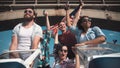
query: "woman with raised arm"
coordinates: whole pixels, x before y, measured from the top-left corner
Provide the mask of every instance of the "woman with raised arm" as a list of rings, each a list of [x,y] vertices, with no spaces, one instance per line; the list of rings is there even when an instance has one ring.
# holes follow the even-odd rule
[[[99,27],[96,26],[91,28],[92,20],[89,16],[81,16],[80,18],[80,12],[83,5],[83,3],[80,4],[82,5],[78,8],[80,8],[76,14],[75,13],[75,17],[73,21],[72,20],[72,24],[71,25],[71,20],[69,16],[69,10],[66,11],[67,21],[67,25],[71,31],[75,34],[77,41],[76,47],[77,46],[89,45],[93,45],[93,46],[97,44],[103,43],[105,40],[106,39],[104,34]]]
[[[48,16],[48,12],[44,10],[43,13],[44,17],[45,15],[46,23],[46,30],[43,31],[43,38],[41,42],[41,47],[42,55],[40,59],[38,64],[38,68],[50,68],[50,66],[49,59],[50,61],[49,54],[49,46],[51,35],[52,34],[50,29],[50,25]]]
[[[55,37],[54,42],[55,46],[54,44],[56,52],[56,58],[57,58],[55,62],[54,63],[53,68],[80,68],[80,65],[79,56],[77,52],[75,47],[72,48],[73,52],[75,55],[75,62],[70,60],[67,55],[68,55],[68,47],[65,45],[59,44],[58,39],[58,32],[56,33],[54,39]]]
[[[75,56],[73,52],[72,51],[72,46],[74,46],[77,42],[75,36],[71,31],[67,29],[66,22],[65,24],[66,19],[64,18],[59,24],[59,28],[62,33],[62,35],[61,33],[58,37],[59,42],[62,44],[67,46],[69,50],[68,51],[68,55],[69,59],[74,59]],[[74,14],[78,17],[74,18],[75,21],[79,20],[79,15],[82,5],[79,5],[80,8],[78,8],[77,13]],[[69,6],[68,2],[65,7],[65,10],[68,11],[65,13],[69,15],[65,16],[66,17],[70,16],[67,12],[68,12]],[[72,18],[70,22],[72,23]]]
[[[59,28],[62,33],[62,35],[61,33],[58,37],[59,42],[62,44],[67,46],[69,50],[68,53],[69,60],[70,59],[74,59],[75,56],[73,52],[72,51],[71,47],[75,45],[77,42],[74,34],[68,29],[67,28],[66,23],[65,22],[67,18],[64,18],[59,24]],[[75,16],[74,20],[75,21],[79,20],[80,13],[82,5],[79,5],[79,7],[77,11],[77,13],[75,13],[76,18]],[[68,2],[65,7],[66,13],[67,16],[64,17],[70,17],[70,14],[68,14],[69,4]],[[69,21],[72,26],[73,21],[72,23],[73,19],[70,19]],[[68,21],[68,20],[67,19],[67,21]],[[75,25],[75,24],[74,23],[74,25]]]
[[[88,16],[81,16],[80,18],[79,14],[80,16],[80,12],[82,7],[82,5],[77,13],[76,12],[75,18],[72,22],[71,24],[71,20],[69,16],[69,10],[66,11],[67,19],[67,25],[72,33],[74,33],[77,41],[77,44],[75,44],[75,47],[81,46],[82,47],[86,47],[84,48],[89,47],[98,47],[98,44],[100,44],[104,42],[105,42],[106,38],[104,34],[100,28],[96,26],[95,27],[91,27],[92,21],[92,19]],[[80,50],[83,52],[88,55],[88,54],[92,55],[99,54],[98,51],[94,50],[88,51],[90,50]],[[80,65],[82,65],[82,60],[81,61],[80,59],[81,63]],[[80,55],[82,59],[83,56],[81,55]],[[83,61],[84,63],[84,58]],[[88,46],[85,46],[86,45]]]
[[[71,24],[69,16],[69,12],[68,9],[66,13],[67,15],[67,24],[69,28],[71,31],[72,32],[74,33],[77,41],[77,44],[75,44],[76,48],[78,46],[83,46],[83,48],[86,44],[87,46],[85,47],[98,47],[98,44],[100,44],[104,42],[105,42],[106,38],[104,34],[100,28],[96,26],[92,27],[91,28],[92,23],[92,19],[88,16],[81,16],[79,20],[77,21],[74,19],[73,23]],[[86,53],[97,54],[97,51],[92,51],[94,52],[89,51]],[[78,16],[76,16],[80,14],[79,12],[78,14],[74,16],[78,19]]]

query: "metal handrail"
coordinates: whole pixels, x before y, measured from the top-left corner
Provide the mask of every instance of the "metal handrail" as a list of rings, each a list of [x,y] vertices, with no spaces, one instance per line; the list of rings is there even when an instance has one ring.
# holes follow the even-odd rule
[[[49,6],[49,7],[56,6],[64,6],[66,4],[3,4],[5,5],[0,4],[0,6],[14,6],[12,7],[17,6],[42,6],[40,7],[44,6],[46,7]],[[84,6],[120,6],[120,4],[84,4]],[[72,7],[77,6],[78,6],[78,4],[70,4],[70,6],[74,6]]]
[[[10,3],[11,1],[11,4],[15,4],[19,3],[23,4],[29,2],[28,5],[30,2],[34,4],[44,3],[42,2],[46,3],[45,2],[49,3],[54,2],[54,3],[58,3],[58,0],[51,0],[53,1],[49,0],[48,1],[42,0],[44,1],[40,0],[28,0],[30,1],[26,0],[28,1],[24,0],[19,1],[21,0],[17,1],[18,0],[2,0],[0,1],[1,5],[3,3],[8,3],[9,2]],[[103,1],[84,1],[86,3],[103,3],[103,2],[104,1],[104,3],[106,3],[113,4],[114,3],[119,4],[120,2],[120,1],[114,1],[116,0],[112,1],[106,1],[104,0]],[[74,0],[69,2],[72,3],[70,4],[78,2],[79,4],[79,1],[75,0],[77,1]],[[67,1],[59,1],[59,3],[65,2]]]

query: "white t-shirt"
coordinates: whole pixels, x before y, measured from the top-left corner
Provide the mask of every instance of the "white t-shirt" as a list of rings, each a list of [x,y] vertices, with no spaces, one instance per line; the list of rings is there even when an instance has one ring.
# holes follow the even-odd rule
[[[23,25],[20,29],[19,36],[18,41],[19,39],[18,46],[18,50],[29,50],[31,46],[32,40],[32,38],[33,26],[29,27],[31,28],[24,28]],[[32,54],[29,52],[21,52],[23,53],[19,53],[21,58],[24,60],[29,56]]]
[[[19,24],[15,26],[12,32],[14,33],[11,35],[18,37],[18,41],[17,50],[30,50],[32,45],[32,41],[33,41],[35,36],[37,36],[41,38],[43,38],[43,33],[42,35],[43,32],[41,26],[40,26],[35,23],[29,28],[25,28],[21,25],[24,23],[19,23]],[[19,53],[21,58],[24,59],[25,59],[32,54],[29,52],[30,53],[27,52],[23,53],[22,51],[21,53]],[[40,47],[40,42],[38,45],[39,49]]]
[[[18,46],[18,50],[29,50],[31,46],[32,40],[32,38],[33,26],[29,27],[31,28],[24,28],[23,25],[20,29],[19,36],[18,41],[19,39]]]

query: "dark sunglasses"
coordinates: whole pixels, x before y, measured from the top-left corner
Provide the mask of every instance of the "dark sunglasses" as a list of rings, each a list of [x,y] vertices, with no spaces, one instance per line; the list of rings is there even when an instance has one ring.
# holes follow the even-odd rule
[[[87,21],[91,22],[91,21],[90,17],[89,19],[83,19],[82,22],[87,22]]]
[[[67,53],[69,51],[67,50],[61,50],[59,51]]]
[[[31,13],[33,12],[30,10],[25,10],[24,13],[28,13],[26,12]]]

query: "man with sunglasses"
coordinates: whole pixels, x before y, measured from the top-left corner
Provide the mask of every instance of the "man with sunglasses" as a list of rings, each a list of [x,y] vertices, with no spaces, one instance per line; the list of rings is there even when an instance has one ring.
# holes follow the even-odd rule
[[[38,46],[42,38],[43,33],[42,30],[41,26],[37,25],[35,22],[36,15],[35,11],[31,8],[27,8],[26,10],[25,8],[24,15],[24,20],[23,18],[24,22],[20,23],[14,27],[12,37],[12,41],[9,49],[12,50],[25,50],[36,49],[40,46]],[[28,55],[26,54],[22,55],[14,54],[13,57],[17,57],[18,58],[19,57],[23,59],[25,59],[29,56],[30,56],[30,54]]]

